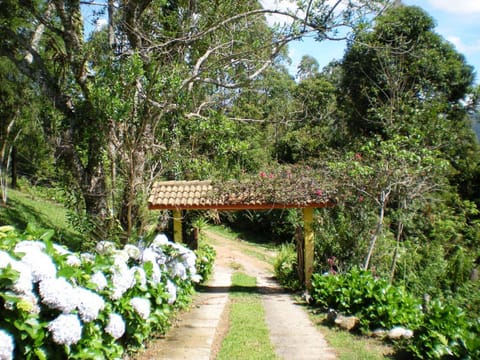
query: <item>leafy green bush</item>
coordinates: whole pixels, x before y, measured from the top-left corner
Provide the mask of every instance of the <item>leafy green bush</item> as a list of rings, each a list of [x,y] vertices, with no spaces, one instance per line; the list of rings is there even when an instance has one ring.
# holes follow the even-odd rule
[[[397,326],[404,326],[414,329],[418,327],[421,316],[420,303],[403,288],[393,286],[383,279],[375,278],[371,272],[353,268],[349,272],[338,274],[313,274],[312,279],[312,296],[316,304],[326,309],[332,308],[348,315],[357,315],[360,319],[360,323],[363,329],[390,328]]]
[[[196,271],[196,257],[193,252],[180,245],[172,243],[163,235],[159,235],[144,249],[129,244],[120,250],[112,242],[102,241],[97,244],[96,253],[74,253],[52,242],[53,230],[42,231],[30,228],[28,233],[20,234],[11,227],[0,227],[0,352],[8,358],[37,359],[109,359],[120,358],[125,349],[139,347],[152,332],[164,332],[168,325],[169,314],[176,308],[183,308],[190,300],[194,282],[200,279]]]
[[[379,327],[389,329],[395,326],[405,326],[415,331],[412,340],[398,342],[397,346],[406,349],[412,357],[420,359],[480,359],[480,320],[478,316],[473,320],[469,319],[465,312],[453,302],[444,304],[438,300],[429,301],[424,314],[420,309],[419,301],[412,296],[402,287],[393,287],[386,280],[376,278],[369,272],[354,268],[348,272],[340,274],[314,274],[312,278],[312,296],[317,305],[325,309],[332,308],[348,315],[359,316],[362,330],[372,330]]]
[[[283,244],[281,245],[277,256],[274,263],[274,269],[275,275],[279,283],[284,287],[291,290],[296,290],[301,289],[302,285],[298,277],[297,267],[298,267],[296,250],[294,245],[290,243],[291,244]]]
[[[407,346],[407,350],[416,358],[421,359],[480,359],[480,318],[474,321],[468,320],[465,313],[457,306],[450,304],[445,304],[438,300],[434,300],[429,303],[421,326],[415,331],[415,335],[411,343]]]
[[[216,256],[216,252],[214,248],[209,244],[201,243],[198,248],[195,252],[197,256],[196,260],[196,264],[197,274],[201,276],[203,282],[207,281],[211,275],[213,271],[214,260]]]

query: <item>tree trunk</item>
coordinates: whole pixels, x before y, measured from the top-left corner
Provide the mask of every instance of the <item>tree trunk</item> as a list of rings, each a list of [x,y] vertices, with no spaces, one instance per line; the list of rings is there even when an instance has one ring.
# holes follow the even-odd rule
[[[114,13],[115,15],[114,1],[112,0],[108,0],[108,34],[109,44],[110,48],[114,50],[116,46],[114,30]]]
[[[0,184],[1,200],[3,205],[6,205],[8,197],[7,195],[8,189],[8,172],[10,167],[11,161],[11,157],[13,146],[19,134],[19,131],[16,135],[12,136],[15,124],[15,118],[9,122],[2,139],[3,143],[0,149]]]
[[[396,240],[396,244],[392,260],[392,263],[390,273],[390,283],[392,283],[394,278],[397,260],[399,247],[400,247],[400,241],[403,230],[404,224],[400,221],[399,221],[397,229]]]
[[[126,169],[128,169],[125,175],[125,184],[120,212],[120,221],[126,232],[126,237],[125,241],[130,237],[135,226],[140,225],[139,216],[139,208],[138,195],[142,193],[144,181],[143,181],[146,164],[146,155],[142,146],[143,145],[138,144],[132,148],[134,149],[121,149],[124,153],[124,165]]]
[[[394,278],[397,260],[399,248],[400,248],[400,243],[403,232],[404,226],[403,222],[400,219],[398,222],[396,238],[396,243],[394,253],[393,255],[391,268],[390,273],[390,283],[392,283]],[[407,208],[407,204],[405,199],[403,199],[401,207],[404,212]]]
[[[364,270],[368,270],[370,263],[371,258],[373,254],[378,237],[381,233],[383,228],[384,217],[386,206],[391,189],[381,192],[379,204],[380,208],[379,211],[379,215],[376,228],[372,236],[370,241],[370,245],[366,259],[364,265]]]
[[[11,158],[11,187],[12,189],[16,189],[17,185],[17,151],[15,146],[12,147]]]

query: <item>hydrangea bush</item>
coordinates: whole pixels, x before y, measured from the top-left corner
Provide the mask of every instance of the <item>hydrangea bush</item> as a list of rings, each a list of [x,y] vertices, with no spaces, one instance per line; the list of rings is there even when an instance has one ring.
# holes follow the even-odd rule
[[[197,274],[195,253],[181,245],[170,242],[164,234],[158,235],[149,246],[140,247],[129,245],[120,250],[111,242],[105,241],[98,243],[94,253],[74,253],[51,241],[53,231],[21,235],[11,226],[2,226],[0,233],[0,359],[120,359],[126,349],[141,346],[144,340],[154,332],[164,332],[168,326],[172,311],[187,305],[190,301],[194,283],[201,280],[201,276]]]

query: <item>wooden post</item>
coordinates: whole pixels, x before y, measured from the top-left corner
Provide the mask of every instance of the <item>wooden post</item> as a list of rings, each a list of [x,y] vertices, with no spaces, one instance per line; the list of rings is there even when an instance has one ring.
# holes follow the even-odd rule
[[[304,265],[305,285],[307,290],[311,290],[311,279],[313,271],[314,251],[314,243],[313,220],[313,216],[314,212],[313,208],[303,208],[304,232]]]
[[[183,243],[182,232],[182,211],[180,210],[173,210],[173,218],[174,238],[174,242],[177,243]]]
[[[305,284],[305,272],[304,259],[305,261],[304,252],[304,235],[302,227],[298,226],[296,229],[295,234],[295,239],[297,255],[297,269],[298,277],[300,281],[300,283]]]

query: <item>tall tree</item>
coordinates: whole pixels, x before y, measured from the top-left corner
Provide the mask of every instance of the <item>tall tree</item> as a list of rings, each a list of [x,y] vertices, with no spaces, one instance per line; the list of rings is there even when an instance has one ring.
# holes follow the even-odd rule
[[[310,77],[317,75],[319,72],[319,65],[317,60],[313,57],[309,55],[304,55],[301,60],[298,66],[297,67],[297,75],[296,75],[299,80],[303,80]]]
[[[0,182],[1,204],[5,205],[8,198],[8,179],[11,168],[16,166],[14,157],[17,140],[21,133],[22,126],[25,122],[24,118],[27,117],[33,106],[31,90],[27,82],[25,77],[21,75],[13,65],[5,59],[0,59],[0,81],[3,85],[0,89],[0,126]],[[12,172],[12,183],[14,183],[16,174]]]
[[[197,1],[123,0],[117,3],[110,1],[98,2],[106,7],[110,16],[105,36],[97,42],[86,41],[80,0],[43,0],[35,2],[7,0],[0,11],[0,55],[8,58],[19,71],[34,81],[62,116],[62,124],[58,128],[57,159],[69,175],[70,187],[77,194],[78,203],[95,226],[100,228],[113,213],[114,224],[118,221],[131,233],[136,210],[140,205],[142,189],[148,188],[148,180],[166,161],[157,155],[161,145],[171,148],[181,143],[178,134],[179,123],[187,118],[207,116],[210,111],[219,109],[244,86],[264,72],[287,43],[308,33],[315,33],[320,40],[333,37],[339,26],[355,26],[369,12],[380,10],[388,1],[376,0],[349,2],[345,8],[340,3],[304,1],[298,2],[299,10],[294,12],[263,9],[257,1],[218,1],[211,3]],[[274,13],[286,16],[293,21],[281,29],[271,30],[266,26],[265,15]],[[108,189],[112,185],[122,188],[114,198],[110,196],[117,189]],[[115,173],[123,177],[115,182]]]
[[[461,105],[461,101],[468,92],[474,79],[473,68],[467,64],[463,56],[456,51],[453,46],[434,31],[435,21],[419,7],[396,5],[378,18],[372,31],[360,32],[349,44],[342,63],[344,73],[341,91],[341,103],[348,116],[348,124],[352,133],[379,134],[387,138],[392,134],[408,131],[415,116],[415,111],[419,106],[447,114],[447,121],[462,121],[465,112]],[[415,124],[421,126],[426,124]]]
[[[455,48],[434,32],[434,20],[418,7],[406,7],[398,4],[377,18],[371,30],[358,33],[350,43],[342,63],[343,72],[338,104],[345,115],[345,124],[351,140],[346,147],[357,157],[358,169],[348,158],[346,166],[354,168],[353,176],[342,176],[345,186],[355,180],[356,195],[375,200],[371,203],[363,202],[354,211],[365,211],[373,220],[369,236],[364,235],[365,253],[364,267],[373,265],[394,277],[399,264],[397,257],[414,249],[419,255],[408,260],[404,255],[401,266],[405,272],[418,271],[411,278],[423,278],[420,288],[427,289],[444,286],[449,275],[446,269],[455,265],[451,243],[474,251],[477,210],[468,197],[461,199],[459,189],[466,179],[475,178],[479,155],[478,148],[467,113],[470,108],[464,104],[469,97],[473,80],[473,70]],[[471,259],[464,260],[463,266],[472,267]],[[439,264],[435,277],[427,275]],[[382,257],[390,259],[387,265]],[[379,257],[373,261],[376,251]],[[422,264],[432,264],[428,268]],[[470,222],[472,226],[463,226]]]
[[[281,138],[276,147],[278,154],[279,160],[286,162],[293,163],[307,161],[313,158],[318,158],[322,152],[329,148],[334,134],[334,116],[336,105],[336,89],[334,84],[323,74],[318,74],[305,78],[292,89],[292,94],[294,110],[289,116],[291,121],[284,126],[284,130]]]

